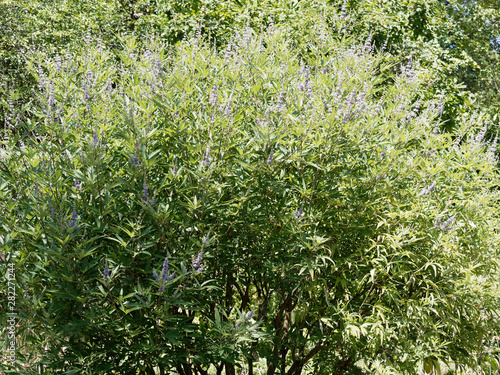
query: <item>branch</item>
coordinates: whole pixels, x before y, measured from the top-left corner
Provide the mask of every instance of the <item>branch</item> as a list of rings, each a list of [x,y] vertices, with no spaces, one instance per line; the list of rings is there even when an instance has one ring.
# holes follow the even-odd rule
[[[321,340],[307,355],[300,360],[298,361],[294,361],[293,365],[291,367],[287,372],[286,375],[293,375],[296,371],[300,369],[316,354],[324,347],[325,347],[329,344],[328,343],[324,344]]]

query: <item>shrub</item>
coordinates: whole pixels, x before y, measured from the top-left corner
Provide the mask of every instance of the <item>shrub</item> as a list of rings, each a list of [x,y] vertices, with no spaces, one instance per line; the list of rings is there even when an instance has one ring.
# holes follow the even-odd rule
[[[424,102],[418,71],[405,70],[391,86],[379,86],[387,67],[369,45],[353,47],[349,40],[338,41],[324,33],[308,40],[312,57],[302,62],[279,28],[257,36],[248,29],[235,37],[228,50],[216,54],[202,39],[190,39],[169,50],[154,42],[141,51],[134,38],[126,39],[117,65],[104,47],[90,46],[59,62],[41,57],[32,61],[31,70],[40,86],[39,104],[32,108],[39,121],[27,121],[8,132],[1,158],[2,246],[10,262],[15,262],[18,288],[26,288],[28,298],[17,302],[26,355],[21,361],[43,365],[57,373],[152,373],[206,374],[210,367],[230,375],[242,367],[252,374],[257,361],[265,360],[268,374],[340,374],[372,369],[378,363],[408,374],[438,366],[438,360],[472,366],[488,360],[482,341],[492,337],[498,327],[494,289],[498,244],[497,175],[491,150],[478,119],[463,123],[453,136],[439,132],[441,103]]]

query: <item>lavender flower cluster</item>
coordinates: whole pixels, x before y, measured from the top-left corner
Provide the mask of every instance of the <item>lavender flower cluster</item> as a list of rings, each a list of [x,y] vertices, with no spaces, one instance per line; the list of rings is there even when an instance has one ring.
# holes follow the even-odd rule
[[[155,197],[149,198],[148,188],[146,183],[144,183],[143,186],[143,202],[152,205],[156,204],[155,203]]]
[[[302,218],[304,214],[303,213],[303,206],[301,206],[296,215],[297,220],[298,219]]]
[[[419,196],[423,196],[428,194],[434,190],[436,185],[436,183],[434,182],[427,188],[423,188],[420,193]]]
[[[132,159],[132,165],[136,167],[142,167],[142,165],[137,155],[141,154],[140,153],[140,145],[139,141],[136,141],[135,145],[134,152]]]
[[[175,273],[173,273],[169,275],[169,271],[168,266],[169,268],[168,261],[168,257],[166,257],[164,261],[162,269],[161,276],[158,276],[158,275],[154,269],[153,271],[153,275],[156,281],[161,283],[160,285],[159,292],[163,292],[165,288],[165,282],[169,282],[175,278]]]
[[[95,148],[98,147],[99,143],[98,131],[96,129],[93,133],[93,137],[92,141],[93,145]]]
[[[108,260],[106,258],[105,265],[103,275],[104,280],[109,279],[110,277],[110,273],[111,275],[108,264]]]
[[[81,181],[77,180],[79,179],[74,179],[74,185],[77,190],[81,190],[82,189],[82,185]]]
[[[203,163],[205,166],[209,166],[211,162],[210,151],[210,149],[207,149],[206,154],[205,154]]]
[[[78,214],[77,216],[76,208],[74,208],[72,212],[71,220],[70,222],[70,226],[71,228],[75,228],[79,227],[77,225]]]
[[[440,230],[449,231],[453,228],[451,227],[454,222],[455,218],[456,215],[454,215],[449,218],[449,219],[442,223],[440,219],[439,218],[435,224],[434,229]]]
[[[192,264],[193,268],[197,273],[201,273],[203,270],[205,266],[202,262],[203,258],[203,253],[204,252],[200,251],[195,259],[193,259]]]

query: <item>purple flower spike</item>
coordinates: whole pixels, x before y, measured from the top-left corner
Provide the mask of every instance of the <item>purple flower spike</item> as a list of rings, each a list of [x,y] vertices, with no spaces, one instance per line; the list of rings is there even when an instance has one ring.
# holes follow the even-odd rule
[[[445,231],[449,231],[451,230],[451,226],[453,223],[455,219],[455,215],[454,215],[447,220],[447,221],[442,224],[442,229]]]
[[[175,277],[175,273],[173,273],[169,275],[168,268],[169,268],[168,264],[168,257],[166,257],[164,261],[162,269],[161,276],[158,276],[158,275],[154,269],[153,271],[153,275],[156,281],[161,283],[160,285],[159,292],[163,292],[165,288],[165,283],[170,281],[174,279]]]
[[[270,164],[272,162],[273,158],[273,153],[272,151],[269,155],[268,159],[266,161],[267,164]]]
[[[208,166],[209,165],[211,161],[210,154],[210,150],[207,150],[207,152],[204,158],[204,162],[203,162],[205,166]]]
[[[49,86],[50,91],[49,96],[49,105],[50,107],[54,107],[55,106],[54,93],[54,84],[51,82]]]
[[[55,57],[55,63],[56,69],[59,73],[62,69],[62,64],[61,59],[58,53],[57,53]]]
[[[85,100],[90,100],[90,95],[88,87],[86,83],[83,83],[83,87],[84,97]]]
[[[77,227],[76,223],[77,221],[77,214],[76,209],[73,209],[70,225],[70,227]]]
[[[153,271],[153,275],[155,279],[157,282],[160,281],[160,278],[154,269]]]
[[[218,103],[217,88],[217,84],[214,84],[214,86],[212,89],[211,96],[210,94],[209,102],[212,106],[216,107]]]
[[[93,146],[96,147],[98,146],[99,142],[98,136],[98,132],[96,129],[93,134]]]
[[[439,218],[434,227],[434,229],[440,229],[445,231],[449,231],[452,229],[451,227],[454,222],[456,215],[453,215],[447,220],[443,224]]]
[[[143,186],[143,197],[144,201],[147,201],[148,199],[149,194],[148,193],[148,189],[146,183],[144,183]]]
[[[167,280],[168,278],[168,257],[166,257],[164,261],[162,270],[161,279],[163,280]]]
[[[49,208],[51,212],[52,215],[55,216],[56,216],[56,211],[53,206],[51,202],[49,202]]]
[[[104,272],[103,271],[104,280],[105,280],[110,277],[110,273],[108,264],[108,260],[106,258]]]
[[[433,184],[427,188],[423,188],[420,193],[419,196],[423,196],[428,194],[434,190],[436,184],[434,181]]]
[[[74,182],[75,188],[79,190],[83,187],[82,186],[81,182],[77,179],[75,179]]]
[[[134,154],[132,161],[133,165],[136,166],[140,167],[141,165],[141,164],[138,157],[135,155]]]
[[[296,218],[300,219],[301,218],[303,217],[303,207],[301,207],[298,212],[296,216]]]
[[[26,285],[26,284],[23,283],[24,289],[24,298],[28,300],[30,299],[30,297],[28,293],[28,289]]]
[[[202,251],[200,251],[197,257],[192,261],[192,265],[195,270],[197,273],[201,273],[203,271],[204,267],[204,266],[202,263],[203,255]]]

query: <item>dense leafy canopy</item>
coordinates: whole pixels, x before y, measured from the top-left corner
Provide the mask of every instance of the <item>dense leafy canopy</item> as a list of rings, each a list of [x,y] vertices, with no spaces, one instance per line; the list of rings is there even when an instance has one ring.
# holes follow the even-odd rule
[[[195,375],[266,371],[268,375],[438,372],[445,363],[497,371],[498,339],[498,177],[494,120],[498,106],[499,1],[381,1],[345,2],[273,0],[255,1],[162,1],[4,0],[0,5],[0,51],[4,131],[0,154],[0,251],[16,269],[18,293],[19,359],[28,375],[39,365],[54,373],[112,374],[171,373]],[[4,373],[23,373],[1,364]],[[0,324],[7,327],[3,309]]]
[[[40,90],[31,112],[40,120],[16,126],[7,141],[1,162],[2,246],[17,263],[20,284],[30,298],[19,301],[27,364],[45,363],[54,373],[148,373],[174,371],[180,374],[205,374],[212,368],[232,375],[241,367],[252,373],[264,365],[268,374],[334,374],[376,371],[382,361],[385,368],[414,374],[423,366],[436,369],[441,361],[472,365],[491,360],[482,340],[493,340],[498,326],[494,279],[498,256],[498,176],[492,146],[484,142],[484,129],[465,121],[455,132],[458,141],[439,131],[441,103],[425,101],[419,76],[409,67],[382,91],[377,87],[388,67],[368,46],[356,47],[328,36],[320,26],[316,37],[307,41],[310,49],[309,60],[303,61],[278,29],[255,37],[249,28],[235,39],[230,49],[217,54],[200,39],[190,39],[169,52],[155,44],[142,51],[134,38],[126,38],[118,64],[104,46],[93,42],[67,58],[39,58],[29,65]],[[478,357],[471,356],[480,345],[484,349]]]
[[[99,34],[111,49],[119,49],[118,35],[133,32],[141,43],[153,33],[161,36],[163,40],[172,43],[178,42],[188,33],[198,30],[223,49],[234,31],[249,24],[256,32],[272,23],[291,26],[290,35],[296,44],[301,44],[311,25],[317,23],[317,14],[334,19],[346,13],[350,23],[343,32],[349,32],[361,41],[372,35],[378,48],[387,43],[392,61],[399,62],[417,58],[427,70],[427,83],[432,89],[428,94],[438,98],[443,92],[446,97],[444,115],[449,128],[456,125],[456,118],[464,113],[470,105],[478,105],[489,114],[493,122],[498,122],[499,65],[500,5],[499,0],[475,1],[460,0],[440,1],[412,0],[403,2],[396,0],[347,2],[318,0],[306,1],[276,0],[253,1],[249,0],[228,0],[224,1],[204,0],[189,1],[103,0],[95,1],[73,0],[58,1],[38,0],[3,0],[0,6],[0,14],[3,20],[0,41],[0,57],[6,81],[3,90],[3,101],[6,106],[11,95],[20,88],[21,102],[26,102],[31,96],[26,90],[33,86],[23,60],[24,54],[36,48],[62,54],[75,43],[82,42],[89,31],[95,37]],[[336,33],[336,28],[331,26],[328,32]]]

